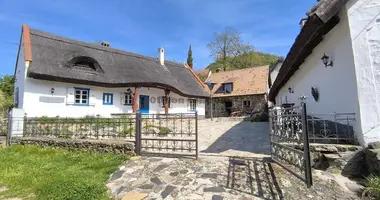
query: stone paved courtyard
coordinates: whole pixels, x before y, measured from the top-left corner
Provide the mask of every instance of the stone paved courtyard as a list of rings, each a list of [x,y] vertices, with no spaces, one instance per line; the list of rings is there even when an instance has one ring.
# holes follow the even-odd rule
[[[314,178],[314,186],[309,189],[300,180],[269,161],[270,142],[267,123],[256,123],[236,121],[230,121],[210,122],[206,120],[199,120],[199,137],[200,157],[196,159],[155,157],[135,157],[126,163],[116,172],[112,175],[107,186],[110,190],[113,197],[117,199],[129,200],[136,199],[163,199],[224,200],[275,199],[357,199],[354,195],[341,189],[339,185],[333,181]]]

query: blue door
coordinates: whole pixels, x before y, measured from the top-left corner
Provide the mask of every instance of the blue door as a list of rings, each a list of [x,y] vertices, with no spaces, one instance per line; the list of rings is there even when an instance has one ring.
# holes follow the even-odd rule
[[[149,113],[149,96],[144,95],[140,95],[139,104],[139,109],[140,113]]]

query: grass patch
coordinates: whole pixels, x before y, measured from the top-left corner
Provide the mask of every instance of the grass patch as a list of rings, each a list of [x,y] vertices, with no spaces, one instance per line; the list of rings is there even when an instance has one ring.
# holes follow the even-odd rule
[[[364,190],[362,195],[364,196],[368,196],[367,195],[376,199],[380,199],[380,178],[379,176],[369,175],[371,176],[367,177],[367,181],[366,188]]]
[[[88,152],[71,151],[63,149],[42,148],[35,146],[23,146],[15,145],[8,148],[0,148],[0,161],[1,165],[0,174],[0,186],[7,185],[9,190],[0,193],[0,199],[13,197],[17,197],[25,199],[54,200],[63,199],[68,199],[72,200],[77,199],[109,199],[105,184],[108,179],[110,174],[117,170],[119,165],[129,158],[125,155],[119,154],[111,154]]]

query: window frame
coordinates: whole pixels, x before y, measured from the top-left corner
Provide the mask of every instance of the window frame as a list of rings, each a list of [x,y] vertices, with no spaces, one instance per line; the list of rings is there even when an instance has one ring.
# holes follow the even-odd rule
[[[103,105],[113,105],[113,93],[103,93]],[[105,97],[110,98],[110,102],[106,102],[105,100],[107,99]]]
[[[90,89],[88,88],[82,88],[74,87],[74,104],[72,105],[79,106],[89,106],[90,94]],[[87,91],[87,94],[86,103],[82,103],[84,99],[82,98],[83,92],[83,91]],[[77,94],[76,93],[78,90],[81,91],[79,101],[80,99],[80,103],[76,103],[77,98],[76,97]]]
[[[124,100],[123,105],[129,106],[133,105],[133,97],[132,93],[126,93],[128,92],[124,93]],[[127,102],[127,100],[130,100],[130,103]]]
[[[224,93],[228,93],[228,94],[232,93],[233,89],[233,83],[224,83],[223,86],[223,91]],[[231,85],[231,91],[229,92],[226,91],[226,87],[227,85]]]
[[[243,100],[243,108],[250,108],[251,106],[251,100]],[[244,104],[246,103],[247,101],[249,105]]]
[[[196,111],[197,105],[197,100],[195,99],[190,99],[188,100],[189,106],[188,107],[188,111]],[[193,104],[194,108],[192,110],[191,106],[192,108],[192,102],[195,102]]]

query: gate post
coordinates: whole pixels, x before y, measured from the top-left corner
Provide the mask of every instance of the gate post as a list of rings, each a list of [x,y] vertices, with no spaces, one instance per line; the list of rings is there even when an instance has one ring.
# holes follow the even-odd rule
[[[302,117],[301,115],[302,120],[302,124],[303,140],[303,147],[304,157],[305,177],[306,183],[308,188],[311,187],[312,183],[312,175],[311,168],[310,155],[308,130],[307,113],[305,99],[305,97],[301,97],[300,100],[301,98]]]
[[[135,121],[136,125],[135,144],[135,153],[138,155],[142,154],[141,153],[141,113],[137,112],[136,114]]]
[[[196,142],[195,140],[196,144],[196,159],[198,159],[198,113],[196,110],[195,115],[195,135],[196,133],[195,137],[196,139],[195,138]]]

